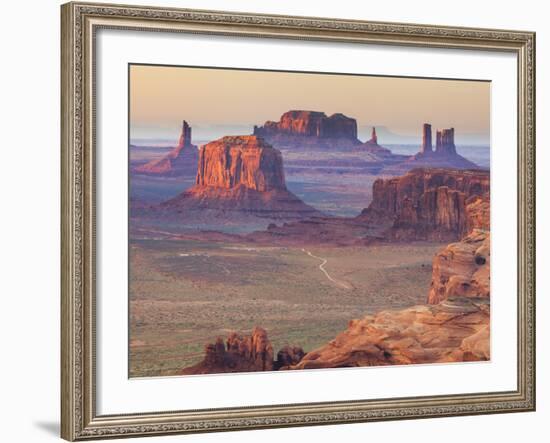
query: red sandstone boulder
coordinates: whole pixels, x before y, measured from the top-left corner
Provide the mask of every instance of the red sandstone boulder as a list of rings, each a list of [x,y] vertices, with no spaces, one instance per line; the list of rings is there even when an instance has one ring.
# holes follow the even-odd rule
[[[274,365],[274,369],[287,369],[291,366],[298,364],[304,356],[305,354],[302,348],[297,346],[287,346],[282,347],[277,354],[277,359]]]
[[[448,245],[434,257],[432,266],[433,272],[432,280],[427,301],[431,304],[436,304],[452,297],[483,297],[488,298],[490,294],[490,235],[487,231],[475,230],[459,242]]]

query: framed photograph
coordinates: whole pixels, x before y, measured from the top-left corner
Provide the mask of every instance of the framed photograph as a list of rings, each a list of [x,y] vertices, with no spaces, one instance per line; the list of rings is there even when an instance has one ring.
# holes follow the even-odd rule
[[[73,440],[527,411],[535,409],[535,34],[530,32],[81,3],[62,5],[62,438]]]

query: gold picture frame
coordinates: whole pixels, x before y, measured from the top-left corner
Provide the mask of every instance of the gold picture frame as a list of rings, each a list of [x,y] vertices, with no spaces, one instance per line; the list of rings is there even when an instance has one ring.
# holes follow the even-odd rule
[[[61,196],[62,279],[61,318],[61,436],[70,441],[88,439],[283,427],[528,411],[535,410],[535,34],[531,32],[374,22],[320,18],[261,15],[257,14],[72,2],[61,6],[62,37],[61,42],[62,107],[61,122],[62,157]],[[518,290],[518,379],[515,391],[356,401],[346,401],[184,411],[162,411],[149,413],[101,416],[96,414],[95,369],[95,223],[94,117],[95,113],[94,33],[101,28],[272,38],[419,46],[433,48],[454,48],[512,52],[517,55],[518,65]]]

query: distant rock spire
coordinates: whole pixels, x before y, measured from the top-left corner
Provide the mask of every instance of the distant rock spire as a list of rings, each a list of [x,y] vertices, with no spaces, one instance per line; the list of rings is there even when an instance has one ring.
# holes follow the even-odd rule
[[[447,155],[451,155],[456,154],[456,147],[454,141],[454,128],[450,128],[446,129],[441,129],[436,132],[436,153]]]
[[[187,122],[187,121],[183,120],[182,124],[182,128],[178,143],[177,148],[181,149],[181,148],[192,145],[191,144],[191,128]]]
[[[371,139],[369,141],[375,144],[377,144],[377,139],[376,128],[373,126],[371,134]]]
[[[421,152],[424,153],[431,153],[433,152],[432,147],[432,129],[431,124],[427,123],[423,123],[423,130],[422,147]]]
[[[196,146],[191,143],[191,126],[183,119],[181,132],[176,146],[168,153],[160,158],[156,158],[146,163],[135,168],[134,171],[141,174],[152,175],[177,176],[182,176],[189,175],[196,176],[197,171],[198,151]]]

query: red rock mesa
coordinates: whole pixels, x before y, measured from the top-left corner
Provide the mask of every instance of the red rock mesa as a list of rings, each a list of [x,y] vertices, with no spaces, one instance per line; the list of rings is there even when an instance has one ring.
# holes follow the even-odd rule
[[[228,136],[202,146],[199,151],[198,167],[195,185],[178,196],[160,205],[162,209],[178,213],[183,219],[200,215],[210,217],[209,211],[215,211],[217,216],[231,217],[248,216],[279,220],[306,218],[320,214],[315,209],[307,205],[286,189],[281,153],[258,136]]]
[[[306,137],[327,138],[345,138],[357,143],[357,125],[356,120],[339,113],[328,116],[323,112],[296,110],[292,110],[283,114],[278,122],[268,121],[262,126],[254,126],[254,135],[258,135],[266,137],[282,135],[293,135]]]
[[[470,223],[466,207],[466,201],[473,196],[481,196],[489,193],[490,183],[489,171],[472,171],[422,168],[413,170],[402,176],[389,179],[377,179],[373,185],[373,199],[368,208],[364,210],[360,217],[369,220],[384,220],[393,222],[388,234],[388,239],[399,240],[431,239],[436,240],[459,240],[467,231]]]

